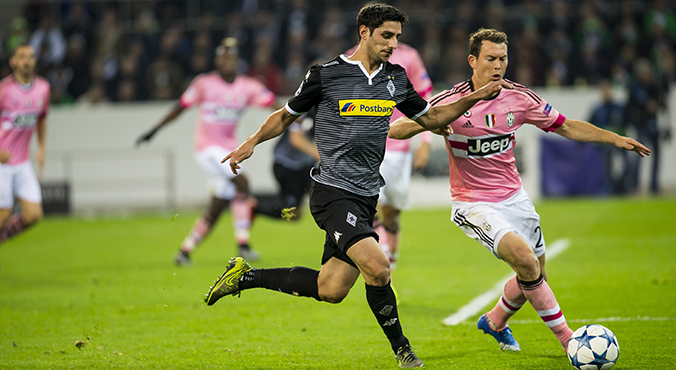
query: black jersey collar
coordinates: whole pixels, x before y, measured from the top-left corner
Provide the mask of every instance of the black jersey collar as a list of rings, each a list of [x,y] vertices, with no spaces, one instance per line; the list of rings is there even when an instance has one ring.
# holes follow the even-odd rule
[[[347,63],[355,65],[358,65],[364,74],[368,79],[369,86],[370,85],[372,85],[372,79],[384,68],[384,64],[382,62],[380,65],[378,69],[374,71],[370,76],[367,71],[361,62],[362,61],[354,60],[350,60],[345,54],[341,54],[340,57]]]

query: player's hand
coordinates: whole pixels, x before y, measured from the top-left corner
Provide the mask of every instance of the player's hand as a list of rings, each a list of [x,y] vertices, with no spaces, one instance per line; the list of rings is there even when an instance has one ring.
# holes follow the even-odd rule
[[[225,157],[220,163],[224,163],[229,160],[230,160],[229,164],[231,169],[234,174],[238,174],[237,170],[242,168],[239,165],[239,164],[253,155],[255,144],[247,140],[243,143],[236,149]]]
[[[145,142],[149,142],[151,139],[156,133],[158,129],[154,128],[145,133],[136,140],[135,146],[138,147]]]
[[[8,151],[4,151],[0,150],[0,164],[4,164],[8,162],[9,161],[11,157],[11,153]]]
[[[438,135],[443,136],[448,136],[452,134],[453,134],[453,130],[450,124],[447,126],[433,130],[429,131],[431,132]]]
[[[651,150],[646,147],[642,144],[632,138],[624,137],[620,136],[619,141],[615,145],[619,148],[630,151],[633,151],[644,157],[651,154]]]
[[[513,85],[503,80],[499,80],[497,81],[493,81],[485,85],[479,89],[475,91],[477,98],[484,100],[489,99],[497,95],[503,88],[512,89],[515,87]]]

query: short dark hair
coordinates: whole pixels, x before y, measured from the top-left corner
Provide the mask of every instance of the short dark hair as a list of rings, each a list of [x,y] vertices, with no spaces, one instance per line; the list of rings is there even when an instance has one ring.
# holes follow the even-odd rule
[[[357,31],[359,34],[359,28],[363,25],[369,28],[370,34],[385,22],[390,21],[399,22],[403,26],[409,22],[409,16],[404,12],[391,5],[383,3],[374,3],[364,6],[359,12],[357,18]]]
[[[469,54],[474,56],[478,58],[481,50],[482,42],[485,41],[489,41],[498,44],[503,44],[508,45],[508,41],[507,36],[504,32],[498,31],[494,29],[486,29],[482,28],[469,36]]]

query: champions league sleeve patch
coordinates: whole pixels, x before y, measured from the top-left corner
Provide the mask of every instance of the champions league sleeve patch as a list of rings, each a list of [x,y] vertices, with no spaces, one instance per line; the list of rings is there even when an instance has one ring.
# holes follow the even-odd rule
[[[552,107],[550,104],[546,104],[545,108],[544,108],[543,112],[546,116],[550,116],[549,115],[551,111]]]

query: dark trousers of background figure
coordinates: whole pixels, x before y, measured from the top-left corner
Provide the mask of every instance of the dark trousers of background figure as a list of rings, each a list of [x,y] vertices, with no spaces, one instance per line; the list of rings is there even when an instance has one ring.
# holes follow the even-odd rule
[[[604,192],[608,194],[617,194],[615,195],[625,194],[629,192],[627,181],[628,157],[628,152],[611,145],[600,145],[599,147],[603,152],[606,165],[606,182]]]
[[[660,144],[660,136],[657,121],[653,118],[644,126],[637,129],[637,140],[641,143],[646,146],[652,151],[650,156],[646,158],[642,158],[635,153],[628,153],[627,168],[624,183],[629,193],[638,191],[641,163],[647,159],[651,162],[650,179],[650,192],[657,195],[660,191],[659,180]]]
[[[311,166],[297,170],[287,168],[278,163],[275,163],[273,169],[275,177],[279,185],[280,190],[279,194],[271,199],[267,199],[266,202],[260,202],[256,212],[274,218],[281,218],[283,208],[297,207],[299,206],[304,194],[309,191],[310,183],[310,172]],[[292,213],[300,214],[301,210],[297,210]]]

